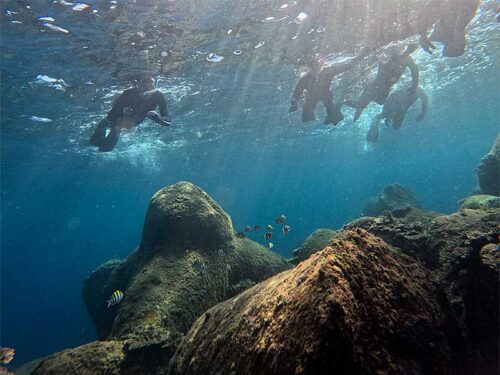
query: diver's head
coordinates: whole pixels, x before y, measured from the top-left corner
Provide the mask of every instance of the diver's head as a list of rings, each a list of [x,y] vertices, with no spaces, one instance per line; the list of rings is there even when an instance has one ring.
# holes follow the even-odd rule
[[[315,54],[312,60],[311,65],[311,69],[313,72],[317,72],[321,70],[325,64],[325,59],[319,54]]]
[[[153,90],[155,87],[155,82],[154,78],[148,77],[143,77],[138,81],[137,86],[141,92],[144,92]]]
[[[382,64],[386,64],[394,60],[398,57],[402,55],[404,51],[403,46],[396,44],[391,44],[386,48],[379,58],[379,62]]]

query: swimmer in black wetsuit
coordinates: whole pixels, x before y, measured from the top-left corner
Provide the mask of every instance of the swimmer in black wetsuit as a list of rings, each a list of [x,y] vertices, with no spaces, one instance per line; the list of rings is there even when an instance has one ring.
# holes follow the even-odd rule
[[[343,118],[341,111],[341,104],[334,104],[331,89],[331,82],[335,76],[352,68],[363,58],[369,54],[369,48],[365,47],[361,50],[359,55],[345,62],[337,63],[324,68],[324,60],[319,58],[315,59],[311,70],[298,81],[293,93],[289,113],[297,111],[303,92],[306,91],[305,102],[303,106],[302,119],[303,122],[314,121],[315,117],[314,111],[317,104],[322,100],[327,112],[327,117],[323,123],[337,125]]]
[[[421,121],[426,115],[428,107],[428,98],[425,92],[420,88],[418,88],[416,93],[413,93],[411,85],[407,84],[392,92],[388,97],[384,105],[382,112],[373,119],[367,135],[367,140],[370,142],[377,142],[379,131],[379,124],[382,119],[385,119],[385,124],[390,125],[396,130],[400,128],[403,122],[408,109],[415,103],[417,99],[421,99],[421,112],[416,118],[417,122]]]
[[[426,52],[431,53],[436,47],[431,41],[437,41],[444,45],[442,55],[446,57],[455,57],[460,56],[464,53],[466,44],[466,27],[473,18],[481,0],[429,0],[418,17],[418,32],[420,36],[420,43],[422,47]],[[430,36],[428,34],[429,30],[434,26],[434,30]]]
[[[388,96],[393,85],[397,83],[407,68],[409,68],[412,76],[412,85],[411,89],[413,93],[417,92],[419,75],[417,66],[410,54],[415,51],[418,46],[417,43],[407,46],[406,50],[402,51],[402,47],[395,45],[389,47],[379,60],[378,71],[375,79],[368,83],[363,93],[358,101],[355,105],[356,111],[353,121],[357,121],[368,104],[373,101],[379,104],[384,104]]]
[[[103,152],[112,151],[118,141],[121,129],[125,128],[129,129],[138,125],[148,118],[157,123],[163,126],[167,126],[171,125],[171,120],[164,95],[159,91],[154,89],[154,79],[150,78],[143,78],[138,82],[137,86],[126,90],[114,101],[111,109],[103,120],[101,120],[90,139],[90,144],[99,148],[99,151]],[[153,110],[159,106],[160,115]],[[107,135],[107,129],[110,129]]]

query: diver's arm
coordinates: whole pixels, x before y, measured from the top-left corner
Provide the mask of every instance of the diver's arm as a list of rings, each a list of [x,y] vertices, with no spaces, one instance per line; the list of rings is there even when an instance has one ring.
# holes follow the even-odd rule
[[[162,116],[160,117],[157,112],[153,111],[149,111],[146,116],[148,118],[158,124],[164,126],[170,126],[172,123],[170,116]]]
[[[440,16],[440,8],[443,0],[429,0],[425,5],[418,17],[417,26],[417,31],[420,36],[420,45],[426,52],[431,53],[436,47],[430,40],[428,34],[431,27],[439,20]]]
[[[419,87],[417,94],[421,101],[421,110],[420,114],[416,117],[416,122],[423,120],[423,119],[426,115],[428,108],[429,100],[427,94],[420,88]]]
[[[411,92],[415,94],[417,92],[419,81],[419,70],[417,65],[414,60],[410,57],[407,57],[407,66],[410,70],[412,78],[412,81]]]
[[[328,78],[332,79],[336,75],[344,72],[351,69],[357,65],[363,58],[367,56],[371,49],[367,47],[363,47],[358,55],[344,62],[335,64],[329,67],[323,69],[324,73]]]

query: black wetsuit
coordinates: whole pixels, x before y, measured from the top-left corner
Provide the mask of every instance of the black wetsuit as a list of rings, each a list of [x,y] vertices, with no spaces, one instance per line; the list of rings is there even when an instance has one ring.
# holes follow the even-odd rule
[[[376,79],[368,83],[363,93],[355,106],[356,110],[354,121],[357,121],[368,104],[373,101],[380,105],[384,104],[388,96],[393,85],[397,83],[402,76],[407,67],[409,68],[412,76],[412,84],[411,89],[413,93],[416,93],[418,86],[419,74],[418,67],[410,55],[416,48],[414,45],[408,47],[401,55],[391,57],[387,63],[379,63]]]
[[[341,111],[341,104],[333,103],[333,96],[330,88],[332,81],[335,76],[352,68],[367,54],[363,53],[358,56],[342,63],[338,63],[320,70],[314,69],[302,77],[300,79],[296,85],[291,101],[292,105],[290,113],[296,110],[301,99],[303,92],[306,91],[305,98],[305,103],[303,104],[302,121],[306,122],[315,120],[314,110],[318,103],[322,100],[327,112],[327,116],[325,120],[325,124],[330,124],[337,125],[343,118]]]
[[[111,109],[103,120],[99,123],[90,140],[91,144],[99,148],[99,150],[104,152],[113,150],[119,138],[120,132],[125,120],[130,127],[139,126],[147,117],[161,125],[169,126],[170,117],[165,97],[160,91],[156,90],[141,92],[137,86],[124,91],[114,102]],[[159,106],[160,115],[152,111]],[[106,132],[109,127],[109,133],[106,137]]]
[[[418,17],[418,31],[421,38],[420,42],[423,49],[430,53],[436,48],[431,41],[441,42],[444,46],[442,54],[446,57],[455,57],[460,56],[464,53],[466,42],[465,30],[467,26],[473,18],[481,0],[429,0]],[[434,30],[429,38],[428,32],[434,25]]]
[[[376,142],[378,138],[379,124],[382,119],[385,119],[385,124],[390,125],[396,130],[401,127],[407,112],[411,106],[415,103],[417,99],[421,99],[421,110],[419,115],[417,116],[416,121],[421,121],[426,115],[428,107],[428,98],[425,92],[420,88],[418,88],[416,93],[413,93],[411,85],[404,85],[391,93],[388,97],[384,105],[382,112],[373,119],[370,129],[367,135],[367,140],[371,142]]]

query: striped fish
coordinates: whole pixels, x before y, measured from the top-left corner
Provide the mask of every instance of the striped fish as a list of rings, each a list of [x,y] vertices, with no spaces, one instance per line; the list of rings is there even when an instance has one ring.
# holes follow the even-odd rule
[[[106,301],[108,305],[107,306],[108,308],[121,302],[124,296],[123,292],[119,290],[116,290],[108,300]]]

